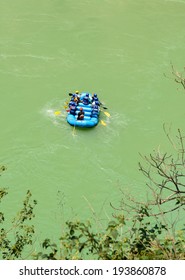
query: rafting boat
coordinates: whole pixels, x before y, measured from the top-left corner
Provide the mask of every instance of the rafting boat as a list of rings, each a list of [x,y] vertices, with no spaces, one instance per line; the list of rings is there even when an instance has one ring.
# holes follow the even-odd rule
[[[67,117],[67,122],[71,125],[77,127],[87,127],[85,128],[93,127],[97,125],[99,121],[99,113],[97,114],[93,114],[93,107],[91,103],[92,99],[92,95],[89,93],[84,92],[86,93],[81,93],[79,96],[80,100],[75,110],[75,114],[71,114],[70,111],[68,112]],[[84,113],[84,117],[82,120],[78,120],[78,114],[83,108]],[[90,101],[90,103],[86,105],[83,102],[84,97],[88,94],[88,95]]]

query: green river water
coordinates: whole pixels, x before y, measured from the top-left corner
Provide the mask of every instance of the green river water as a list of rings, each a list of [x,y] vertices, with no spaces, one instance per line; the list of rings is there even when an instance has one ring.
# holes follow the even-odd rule
[[[0,0],[0,149],[0,163],[6,166],[7,170],[0,179],[1,187],[8,187],[9,193],[2,205],[10,218],[18,209],[29,188],[37,202],[35,223],[38,241],[44,237],[56,238],[61,235],[62,223],[67,219],[79,218],[83,220],[93,217],[93,210],[101,221],[110,219],[113,211],[109,204],[119,205],[121,197],[119,189],[130,191],[138,197],[146,196],[145,180],[138,170],[139,153],[148,154],[159,145],[163,151],[168,144],[163,131],[163,123],[171,123],[174,131],[179,127],[183,129],[185,113],[184,108],[185,96],[182,88],[173,81],[164,77],[164,73],[171,75],[171,61],[179,71],[183,70],[185,47],[185,0],[177,1],[151,0],[20,0]],[[96,92],[111,114],[109,119],[102,111],[101,118],[107,125],[98,124],[96,128],[85,130],[73,129],[65,120],[64,102],[69,99],[68,93],[76,91]],[[55,116],[54,112],[62,109],[62,116]]]

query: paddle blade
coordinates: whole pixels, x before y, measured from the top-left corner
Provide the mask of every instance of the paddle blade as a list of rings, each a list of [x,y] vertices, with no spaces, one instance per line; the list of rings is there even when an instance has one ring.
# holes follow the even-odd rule
[[[110,113],[106,112],[103,113],[108,117],[110,117]]]
[[[54,113],[56,116],[61,115],[61,111],[55,111]]]
[[[104,126],[106,126],[106,123],[102,120],[100,120],[100,123]]]

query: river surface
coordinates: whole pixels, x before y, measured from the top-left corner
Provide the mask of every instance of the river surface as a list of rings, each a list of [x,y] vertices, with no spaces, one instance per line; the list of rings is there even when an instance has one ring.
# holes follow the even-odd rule
[[[8,187],[9,193],[2,203],[10,219],[18,209],[29,188],[37,202],[35,223],[38,241],[45,237],[55,238],[60,236],[65,219],[83,219],[93,218],[100,222],[110,220],[113,210],[109,204],[119,205],[121,197],[120,188],[142,198],[146,196],[145,179],[138,171],[138,163],[141,159],[139,153],[146,155],[159,146],[164,152],[168,142],[163,131],[163,123],[170,124],[175,132],[179,127],[183,129],[185,116],[184,110],[185,96],[182,88],[171,79],[165,78],[164,73],[171,78],[171,62],[179,71],[183,71],[185,48],[185,1],[145,0],[37,0],[0,0],[0,149],[0,163],[6,166],[7,170],[0,179],[0,186]],[[85,92],[95,92],[107,108],[110,118],[101,111],[101,119],[105,122],[106,126],[99,123],[97,127],[85,130],[74,129],[66,122],[65,101],[70,99],[68,93],[76,91]],[[53,112],[62,110],[62,115],[56,116]]]

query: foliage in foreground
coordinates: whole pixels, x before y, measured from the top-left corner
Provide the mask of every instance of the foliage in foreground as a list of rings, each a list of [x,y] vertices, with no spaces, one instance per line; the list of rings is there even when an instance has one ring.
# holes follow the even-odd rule
[[[185,259],[185,228],[177,232],[174,221],[169,221],[168,216],[181,211],[184,213],[185,197],[185,157],[184,138],[178,129],[177,144],[174,143],[165,129],[166,135],[175,149],[175,156],[170,155],[157,151],[147,157],[143,157],[144,164],[139,163],[140,171],[144,174],[147,179],[146,187],[151,194],[148,200],[139,202],[129,197],[122,199],[120,207],[114,210],[119,211],[107,225],[102,229],[96,229],[96,224],[91,221],[84,222],[80,221],[66,221],[64,233],[60,239],[60,245],[58,245],[47,238],[42,242],[42,251],[33,255],[31,252],[35,235],[34,228],[30,223],[34,216],[33,211],[37,201],[32,200],[30,191],[28,191],[21,210],[13,221],[10,229],[1,228],[0,235],[0,258],[7,259],[25,259],[25,249],[30,252],[29,258],[40,259],[62,259],[66,260],[79,259],[115,260],[154,259]],[[7,194],[7,190],[2,188],[0,191],[0,201]],[[4,212],[0,212],[0,223],[3,227],[5,220]]]
[[[84,223],[80,221],[68,222],[66,224],[65,234],[60,238],[61,244],[59,249],[56,244],[51,242],[51,240],[47,239],[42,243],[43,251],[34,256],[37,259],[62,259],[66,260],[79,259],[117,260],[133,260],[138,259],[142,260],[161,259],[185,259],[185,234],[184,230],[177,232],[174,237],[168,235],[168,230],[165,225],[160,222],[160,220],[153,224],[149,221],[143,218],[136,222],[134,226],[127,231],[127,233],[123,233],[124,227],[126,227],[123,216],[117,216],[114,220],[110,221],[103,232],[98,232],[93,229],[92,225],[89,221]],[[145,209],[141,209],[142,212]]]
[[[37,202],[31,199],[31,192],[27,190],[27,193],[23,203],[22,207],[15,217],[12,220],[9,227],[7,225],[7,220],[5,214],[0,210],[0,227],[1,225],[0,232],[0,259],[9,259],[7,260],[16,259],[23,259],[28,257],[24,255],[26,250],[29,251],[28,255],[30,255],[30,251],[32,247],[34,235],[34,226],[30,223],[34,216],[33,210]],[[8,193],[6,188],[0,188],[0,202]],[[3,172],[5,169],[4,165],[0,167],[0,172]]]

